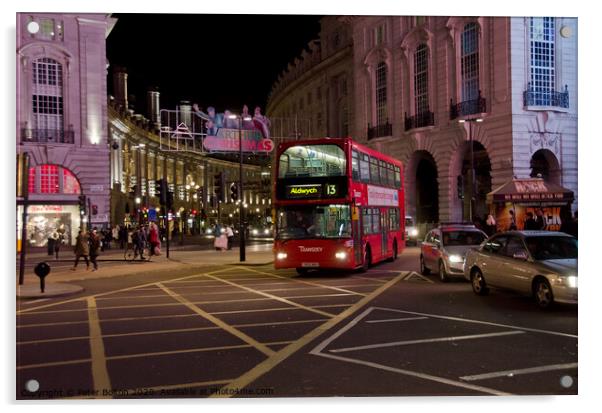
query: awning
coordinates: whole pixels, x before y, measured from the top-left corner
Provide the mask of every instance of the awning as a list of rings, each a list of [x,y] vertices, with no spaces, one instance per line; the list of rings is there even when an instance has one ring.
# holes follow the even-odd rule
[[[487,203],[503,203],[507,202],[520,203],[529,203],[533,202],[540,203],[551,203],[564,204],[574,201],[574,195],[573,191],[552,183],[546,182],[541,178],[529,178],[527,179],[514,179],[504,184],[487,194]]]

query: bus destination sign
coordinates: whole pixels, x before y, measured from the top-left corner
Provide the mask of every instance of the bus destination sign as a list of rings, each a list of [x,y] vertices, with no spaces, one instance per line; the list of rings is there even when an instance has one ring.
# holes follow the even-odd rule
[[[287,185],[285,192],[285,199],[310,199],[333,198],[337,198],[343,196],[339,183],[323,183],[321,184],[309,184]]]

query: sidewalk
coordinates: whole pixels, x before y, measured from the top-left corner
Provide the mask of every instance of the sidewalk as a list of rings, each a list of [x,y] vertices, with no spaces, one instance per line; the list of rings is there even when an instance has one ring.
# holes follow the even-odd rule
[[[129,275],[146,274],[153,272],[164,272],[218,265],[245,265],[254,266],[271,264],[273,260],[272,244],[261,244],[248,246],[246,250],[246,262],[239,262],[239,248],[226,251],[205,250],[199,251],[170,251],[170,259],[166,258],[164,250],[159,257],[154,256],[151,261],[113,262],[101,261],[105,259],[116,259],[123,258],[123,252],[119,253],[105,252],[98,259],[99,267],[97,271],[86,270],[85,263],[81,261],[76,271],[71,271],[71,265],[53,266],[54,259],[44,254],[34,254],[26,260],[28,264],[45,261],[51,266],[51,272],[46,278],[46,293],[40,293],[38,277],[34,274],[31,266],[26,267],[24,286],[17,286],[17,296],[24,298],[40,298],[68,294],[67,290],[71,291],[74,285],[61,283],[75,283],[86,280],[106,278]],[[71,258],[66,253],[64,259]]]

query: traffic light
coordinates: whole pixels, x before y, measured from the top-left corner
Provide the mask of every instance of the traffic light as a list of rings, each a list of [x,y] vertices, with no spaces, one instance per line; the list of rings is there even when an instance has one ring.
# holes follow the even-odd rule
[[[232,183],[230,187],[230,196],[232,201],[235,202],[237,201],[238,197],[238,187],[236,183]]]
[[[169,191],[168,193],[167,191],[166,202],[166,208],[169,210],[173,210],[174,194],[173,192]]]
[[[78,202],[80,211],[85,211],[86,207],[86,196],[84,195],[80,195],[78,199]]]
[[[165,206],[167,202],[167,192],[168,194],[167,181],[164,179],[160,179],[155,182],[155,195],[160,201],[161,206]]]
[[[214,192],[216,195],[218,201],[224,201],[225,179],[224,173],[222,172],[218,172],[220,173],[214,175]]]
[[[98,213],[98,207],[97,205],[93,205],[91,206],[92,210],[92,215],[97,215]]]
[[[464,199],[464,180],[462,175],[458,175],[457,178],[457,195],[459,199]]]

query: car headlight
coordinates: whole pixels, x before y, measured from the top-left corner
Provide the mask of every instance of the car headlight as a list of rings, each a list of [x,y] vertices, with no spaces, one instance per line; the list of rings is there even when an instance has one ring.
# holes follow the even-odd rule
[[[252,235],[257,235],[258,234],[258,230],[257,229],[253,229],[252,231]]]
[[[207,229],[206,232],[208,234],[212,234],[213,232],[213,230],[211,229]]]
[[[336,252],[335,255],[336,258],[342,260],[346,259],[347,255],[347,253],[343,251],[339,251],[341,252]]]
[[[577,288],[578,284],[578,277],[576,276],[570,276],[566,277],[566,282],[569,288]]]
[[[276,255],[276,258],[279,260],[283,260],[287,258],[287,253],[282,252],[278,252]]]
[[[270,232],[270,230],[268,229],[264,229],[264,234],[268,235]]]
[[[414,228],[410,230],[410,236],[414,237],[418,236],[418,230],[415,228]]]
[[[464,261],[463,257],[459,255],[455,254],[453,254],[449,256],[449,261],[452,263],[460,263]]]

